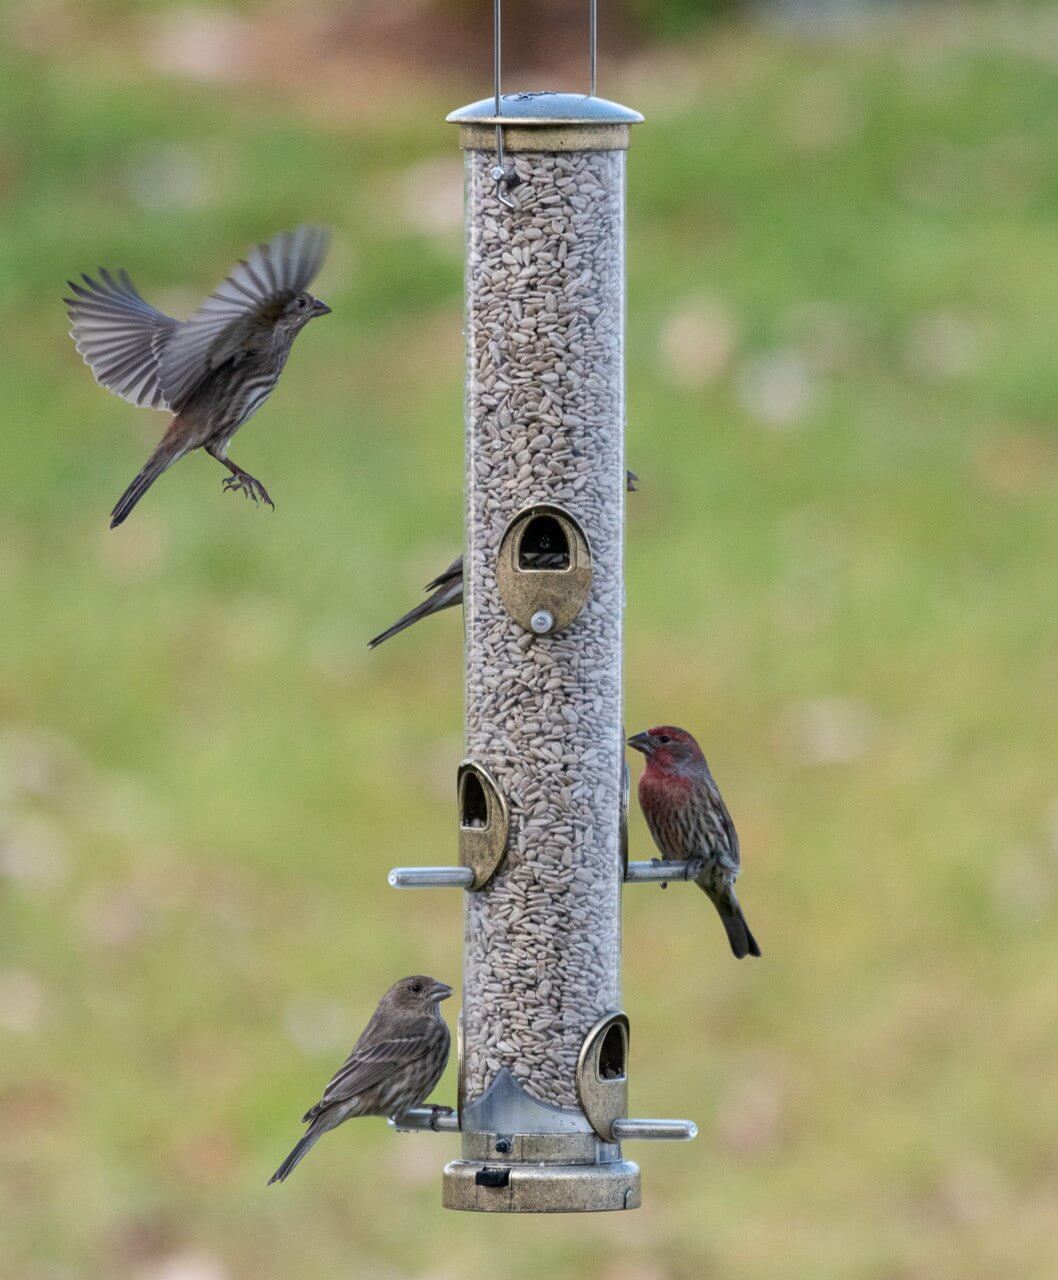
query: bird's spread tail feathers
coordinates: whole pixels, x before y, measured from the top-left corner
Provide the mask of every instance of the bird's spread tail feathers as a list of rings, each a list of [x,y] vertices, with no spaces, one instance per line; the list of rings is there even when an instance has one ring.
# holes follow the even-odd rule
[[[327,1126],[318,1124],[314,1122],[306,1133],[297,1143],[270,1179],[268,1185],[285,1180],[319,1139],[327,1130]]]
[[[112,529],[122,524],[143,496],[159,476],[185,452],[183,446],[175,446],[163,440],[117,502],[111,514],[110,526]]]

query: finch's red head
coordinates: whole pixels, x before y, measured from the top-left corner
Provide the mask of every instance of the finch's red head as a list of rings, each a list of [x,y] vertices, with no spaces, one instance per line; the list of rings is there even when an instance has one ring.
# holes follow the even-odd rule
[[[648,769],[664,773],[693,774],[706,767],[705,758],[695,738],[687,731],[673,726],[663,725],[637,734],[628,740],[628,745],[645,755]]]

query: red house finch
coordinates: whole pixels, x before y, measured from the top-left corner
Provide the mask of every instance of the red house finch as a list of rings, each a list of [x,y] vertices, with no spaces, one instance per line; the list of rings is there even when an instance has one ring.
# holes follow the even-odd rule
[[[431,1093],[444,1071],[450,1051],[450,1032],[439,1011],[439,1003],[453,994],[450,986],[426,976],[416,975],[398,981],[387,991],[346,1061],[326,1086],[321,1100],[308,1110],[302,1120],[310,1126],[268,1182],[284,1181],[322,1135],[350,1118],[364,1116],[400,1116],[420,1103]]]
[[[423,618],[461,604],[463,600],[463,558],[459,557],[439,576],[426,584],[425,590],[432,593],[429,597],[404,615],[388,628],[368,641],[368,647],[372,649]],[[626,475],[627,492],[637,492],[639,480],[635,473],[628,471]]]
[[[83,274],[83,285],[68,281],[75,297],[65,298],[75,344],[100,384],[137,405],[168,410],[175,414],[160,444],[112,510],[111,528],[121,524],[154,481],[186,452],[202,447],[230,471],[223,486],[274,506],[263,484],[226,457],[232,435],[262,406],[277,382],[295,338],[308,321],[331,310],[304,290],[321,267],[328,243],[327,231],[306,226],[282,233],[250,253],[184,323],[167,316],[143,300],[125,270],[114,275],[100,267],[98,281]]]
[[[704,864],[696,882],[714,903],[726,930],[732,951],[737,958],[762,955],[735,896],[734,884],[740,870],[740,848],[734,825],[698,743],[686,730],[662,725],[628,739],[629,745],[646,756],[647,764],[638,787],[640,805],[656,845],[665,860],[699,860]]]

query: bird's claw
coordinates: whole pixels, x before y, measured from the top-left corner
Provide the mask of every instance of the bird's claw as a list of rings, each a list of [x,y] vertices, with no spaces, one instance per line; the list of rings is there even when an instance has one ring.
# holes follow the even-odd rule
[[[662,866],[664,860],[654,856],[651,860],[651,865],[656,868]],[[665,889],[669,886],[667,881],[662,881],[660,884],[661,889]]]
[[[243,496],[252,499],[257,506],[262,501],[270,508],[274,510],[274,504],[263,484],[252,476],[244,472],[238,472],[226,477],[222,482],[222,488],[226,491],[242,492]]]
[[[450,1115],[454,1112],[452,1107],[445,1105],[431,1104],[431,1112],[430,1127],[435,1133],[437,1130],[437,1122],[440,1116],[445,1115]]]

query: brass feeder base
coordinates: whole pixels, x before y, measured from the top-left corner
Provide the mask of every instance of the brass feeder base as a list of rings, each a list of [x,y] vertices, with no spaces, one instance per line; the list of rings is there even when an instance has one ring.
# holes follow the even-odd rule
[[[559,1213],[612,1211],[638,1208],[641,1204],[641,1182],[639,1167],[632,1162],[620,1160],[597,1164],[510,1164],[456,1160],[444,1167],[443,1204],[445,1208],[466,1211],[508,1213]]]

